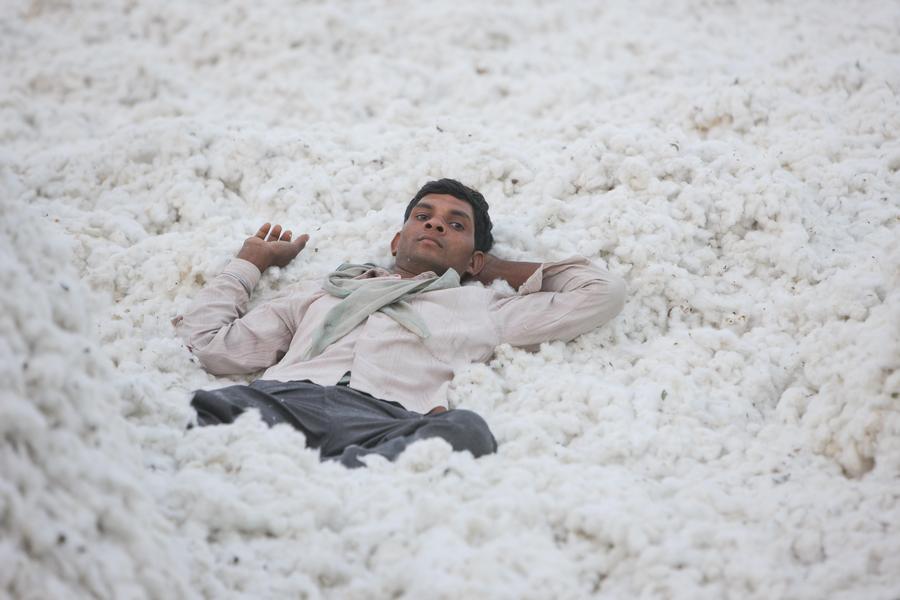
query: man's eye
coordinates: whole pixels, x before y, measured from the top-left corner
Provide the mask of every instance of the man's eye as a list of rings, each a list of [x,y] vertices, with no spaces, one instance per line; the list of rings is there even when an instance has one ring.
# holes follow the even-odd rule
[[[453,222],[451,225],[456,229],[461,231],[462,229],[463,231],[464,227],[462,224],[457,222]]]
[[[416,219],[422,220],[420,219],[425,218],[427,218],[428,217],[424,214],[423,214],[419,213],[421,214],[416,215]]]

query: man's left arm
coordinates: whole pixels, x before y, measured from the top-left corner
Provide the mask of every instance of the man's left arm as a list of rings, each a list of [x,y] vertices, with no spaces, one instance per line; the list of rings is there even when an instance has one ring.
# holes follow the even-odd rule
[[[491,257],[477,279],[486,284],[498,278],[504,279],[519,291],[516,295],[497,299],[491,306],[492,317],[497,327],[500,342],[518,346],[534,346],[546,341],[557,340],[568,341],[609,321],[623,309],[627,285],[621,277],[590,263],[586,258],[576,256],[562,261],[542,263],[507,261]]]
[[[502,279],[508,282],[513,288],[517,290],[541,267],[542,263],[531,262],[511,261],[500,259],[490,254],[484,254],[484,264],[481,271],[473,278],[485,285],[490,285],[495,279]]]

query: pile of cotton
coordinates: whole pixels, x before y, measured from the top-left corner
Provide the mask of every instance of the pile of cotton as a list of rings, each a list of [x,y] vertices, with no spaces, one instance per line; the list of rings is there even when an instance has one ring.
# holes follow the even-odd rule
[[[838,597],[900,597],[900,169],[900,18],[891,3],[575,2],[254,2],[161,3],[129,0],[78,3],[15,0],[0,9],[0,298],[0,430],[0,595],[18,598],[325,598]],[[176,336],[171,322],[264,221],[277,222],[312,239],[293,264],[266,272],[251,301],[256,306],[347,261],[390,264],[389,241],[402,224],[403,208],[423,182],[453,176],[484,193],[491,206],[497,255],[508,259],[555,260],[579,254],[627,279],[626,308],[613,321],[568,343],[547,343],[534,352],[502,345],[491,360],[457,373],[449,404],[481,413],[499,440],[499,452],[477,460],[436,439],[413,444],[394,464],[375,456],[359,471],[320,461],[299,433],[284,425],[269,429],[251,412],[230,426],[191,428],[190,391],[251,380],[207,375]]]

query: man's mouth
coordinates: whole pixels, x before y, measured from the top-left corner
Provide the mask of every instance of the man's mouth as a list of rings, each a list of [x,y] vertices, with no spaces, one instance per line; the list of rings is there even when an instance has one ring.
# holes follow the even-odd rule
[[[421,236],[418,241],[422,242],[423,241],[429,241],[435,244],[439,247],[443,247],[442,246],[441,242],[434,238],[427,236]]]

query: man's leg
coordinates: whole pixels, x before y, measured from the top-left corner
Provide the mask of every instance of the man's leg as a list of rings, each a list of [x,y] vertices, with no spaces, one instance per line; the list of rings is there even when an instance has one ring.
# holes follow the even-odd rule
[[[308,446],[318,448],[330,436],[331,430],[337,423],[322,401],[326,387],[307,381],[279,382],[257,380],[248,385],[235,385],[213,390],[196,390],[191,403],[197,412],[199,426],[231,423],[246,410],[258,409],[261,419],[270,426],[286,423],[303,432]]]
[[[322,447],[322,459],[338,460],[349,468],[365,466],[358,458],[370,454],[378,454],[392,461],[404,451],[407,446],[418,440],[436,437],[446,440],[455,451],[470,451],[476,458],[497,451],[497,443],[484,419],[472,411],[457,409],[427,416],[407,410],[395,403],[377,399],[353,389],[338,386],[327,388],[326,397],[344,412],[343,426],[336,428],[327,445]]]
[[[201,390],[195,393],[192,405],[197,409],[199,425],[231,422],[247,408],[258,408],[263,420],[270,425],[285,422],[304,432],[309,446],[319,448],[322,460],[339,460],[347,467],[364,466],[358,457],[375,452],[393,461],[411,442],[431,437],[446,439],[456,451],[468,450],[476,457],[495,452],[498,445],[483,419],[471,411],[453,410],[429,416],[409,411],[392,402],[381,400],[344,386],[321,386],[308,382],[255,381],[249,386],[238,385],[211,391]]]

